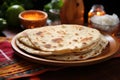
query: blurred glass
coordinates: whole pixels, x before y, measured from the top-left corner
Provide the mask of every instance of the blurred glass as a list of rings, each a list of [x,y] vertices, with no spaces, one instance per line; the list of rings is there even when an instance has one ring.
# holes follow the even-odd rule
[[[63,1],[61,0],[50,0],[52,1],[44,6],[44,12],[45,10],[48,14],[48,20],[47,21],[48,25],[54,25],[62,23],[60,21],[60,9],[63,4]]]
[[[60,12],[59,14],[60,10],[56,9],[50,9],[49,12],[49,20],[50,22],[49,25],[54,25],[62,23],[60,21]],[[51,20],[52,21],[50,21],[50,20]]]
[[[94,16],[95,15],[101,16],[105,14],[106,14],[106,13],[104,9],[103,5],[99,4],[95,4],[95,6],[94,4],[88,13],[88,23],[90,23],[90,18]]]

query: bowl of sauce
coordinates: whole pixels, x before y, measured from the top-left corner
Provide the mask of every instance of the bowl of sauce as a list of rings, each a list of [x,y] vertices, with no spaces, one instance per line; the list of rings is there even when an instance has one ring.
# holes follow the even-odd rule
[[[28,28],[32,28],[41,27],[45,25],[46,25],[47,17],[48,19],[48,14],[46,12],[38,10],[27,10],[22,12],[21,12],[18,17],[19,17],[21,24],[22,27],[26,29]]]

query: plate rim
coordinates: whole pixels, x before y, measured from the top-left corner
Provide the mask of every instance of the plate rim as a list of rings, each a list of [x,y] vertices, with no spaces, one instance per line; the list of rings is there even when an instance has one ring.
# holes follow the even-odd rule
[[[31,61],[35,63],[43,64],[47,65],[62,66],[84,66],[93,64],[101,62],[109,59],[114,55],[116,54],[119,49],[119,45],[120,47],[118,40],[115,36],[112,36],[106,33],[102,33],[106,38],[107,39],[108,39],[110,44],[110,48],[112,51],[111,53],[110,51],[108,52],[109,54],[106,53],[106,55],[99,57],[100,56],[89,59],[85,60],[71,61],[65,61],[53,60],[42,58],[41,59],[38,55],[38,57],[30,54],[26,52],[26,53],[19,49],[16,44],[15,41],[16,40],[18,35],[22,33],[21,32],[17,34],[12,38],[12,39],[11,43],[12,47],[15,51],[15,54],[19,55],[19,56],[24,58],[29,61]],[[115,49],[113,49],[112,48],[112,44],[115,44],[113,45],[117,48]]]

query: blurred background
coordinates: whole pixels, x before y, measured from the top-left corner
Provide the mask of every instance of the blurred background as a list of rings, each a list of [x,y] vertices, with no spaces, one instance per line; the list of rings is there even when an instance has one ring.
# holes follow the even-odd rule
[[[84,2],[85,11],[84,15],[85,19],[85,22],[87,22],[87,18],[89,10],[91,9],[92,5],[97,4],[102,4],[104,7],[107,14],[111,14],[116,13],[120,18],[120,11],[119,7],[120,7],[118,3],[120,3],[118,1],[120,0],[83,0]],[[19,4],[23,6],[24,6],[25,9],[38,9],[43,10],[44,6],[45,5],[50,2],[52,1],[50,0],[0,0],[0,6],[2,6],[1,9],[5,11],[7,8],[8,7],[11,5],[15,4]]]
[[[22,6],[25,10],[34,9],[40,10],[44,10],[45,7],[43,7],[49,3],[51,3],[52,0],[0,0],[0,18],[2,18],[6,20],[6,12],[9,7],[16,4]],[[118,15],[119,18],[120,16],[120,11],[119,7],[120,7],[118,3],[120,3],[118,1],[120,0],[83,0],[84,2],[84,23],[87,23],[88,19],[88,13],[93,5],[96,4],[102,4],[104,7],[105,12],[108,14],[112,15],[114,13]],[[53,0],[56,1],[60,1],[58,0]]]
[[[118,4],[119,2],[118,1],[120,0],[83,0],[84,2],[85,11],[84,15],[85,19],[85,22],[87,22],[87,18],[89,10],[91,9],[92,5],[97,4],[102,4],[104,7],[107,14],[111,14],[116,13],[120,18],[120,8],[119,10],[120,5]],[[11,5],[15,4],[19,4],[25,7],[25,9],[38,9],[43,10],[44,6],[45,5],[50,2],[52,1],[50,0],[0,0],[0,6],[4,7],[1,9],[5,11],[7,7],[9,7]]]

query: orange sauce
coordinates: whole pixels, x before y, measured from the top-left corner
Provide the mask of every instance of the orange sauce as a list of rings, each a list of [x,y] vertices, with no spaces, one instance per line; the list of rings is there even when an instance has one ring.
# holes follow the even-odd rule
[[[24,18],[28,20],[38,20],[44,18],[44,15],[36,13],[31,13],[23,15]]]

